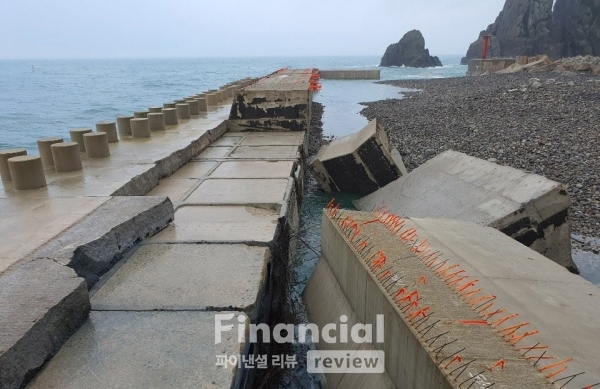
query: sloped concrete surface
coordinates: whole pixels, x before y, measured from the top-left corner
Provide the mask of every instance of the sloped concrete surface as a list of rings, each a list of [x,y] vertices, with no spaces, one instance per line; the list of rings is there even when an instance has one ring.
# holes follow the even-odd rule
[[[387,206],[391,212],[407,217],[429,217],[458,219],[496,228],[520,242],[572,271],[577,273],[577,268],[571,257],[571,225],[569,215],[571,202],[564,185],[541,176],[524,172],[510,167],[500,165],[453,151],[447,151],[432,159],[406,175],[374,193],[355,202],[358,209],[369,212],[378,206]]]
[[[94,284],[102,274],[108,270],[135,244],[143,239],[156,233],[165,227],[174,217],[173,205],[168,198],[160,197],[114,197],[69,229],[36,251],[31,255],[37,258],[50,258],[62,264],[73,268],[80,276],[84,277],[90,286]]]
[[[267,247],[254,247],[241,244],[230,245],[214,244],[147,244],[140,247],[92,297],[92,307],[95,311],[102,310],[125,310],[129,311],[142,310],[148,311],[155,310],[224,310],[231,309],[247,311],[251,310],[259,297],[257,293],[262,289],[269,253]]]
[[[103,389],[192,388],[229,388],[236,372],[231,368],[216,367],[216,355],[239,355],[240,347],[237,341],[237,331],[224,333],[222,344],[214,345],[214,312],[92,312],[88,321],[65,345],[52,361],[26,388],[31,389]]]
[[[73,270],[48,259],[36,259],[25,262],[13,267],[3,274],[0,280],[0,387],[6,389],[20,388],[44,363],[48,358],[55,354],[66,340],[86,320],[90,307],[87,286],[84,279],[78,277]]]

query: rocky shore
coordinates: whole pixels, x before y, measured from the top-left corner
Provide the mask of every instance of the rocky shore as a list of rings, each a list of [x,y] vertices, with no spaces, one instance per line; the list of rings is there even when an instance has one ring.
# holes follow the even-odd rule
[[[591,75],[576,75],[536,74],[534,79],[531,74],[504,74],[502,75],[427,80],[393,81],[388,83],[405,88],[418,89],[420,92],[408,93],[404,99],[391,99],[369,103],[361,113],[370,119],[378,118],[385,127],[391,142],[401,153],[409,171],[445,150],[452,149],[505,165],[539,174],[568,185],[573,204],[573,233],[600,238],[600,77]]]

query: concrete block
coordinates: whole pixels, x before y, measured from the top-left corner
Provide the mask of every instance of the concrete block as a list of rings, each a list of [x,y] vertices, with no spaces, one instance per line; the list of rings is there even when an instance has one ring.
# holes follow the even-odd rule
[[[382,129],[378,126],[377,121],[373,120],[358,133],[334,140],[329,144],[322,147],[317,154],[309,162],[311,171],[322,189],[328,192],[343,192],[369,194],[396,180],[402,175],[402,171],[392,156],[387,137]]]
[[[191,115],[199,115],[200,111],[199,109],[199,105],[198,101],[194,99],[189,99],[191,100],[186,100],[186,102],[189,106]]]
[[[164,103],[163,106],[165,108],[176,108],[176,103]]]
[[[135,118],[132,116],[119,116],[118,115],[117,120],[118,131],[121,136],[131,136],[131,125],[130,121]]]
[[[51,149],[56,173],[77,171],[82,170],[83,167],[79,150],[79,145],[75,142],[64,142],[51,145]]]
[[[192,203],[219,204],[267,204],[280,203],[284,201],[287,193],[293,183],[292,178],[284,179],[212,179],[206,180],[184,201]]]
[[[51,144],[62,143],[64,138],[56,137],[50,137],[48,138],[41,138],[37,140],[37,143],[40,157],[41,157],[44,167],[53,167],[54,165],[51,149]]]
[[[151,137],[151,133],[149,125],[149,120],[146,118],[135,118],[131,120],[131,124],[132,136],[135,138],[147,138]]]
[[[219,103],[217,95],[214,93],[206,93],[206,97],[208,106],[215,106]]]
[[[18,263],[0,275],[0,387],[7,389],[17,389],[22,387],[42,365],[60,349],[63,344],[87,318],[90,306],[87,288],[84,280],[77,277],[74,271],[49,259],[38,259]]]
[[[380,80],[380,69],[366,69],[364,70],[320,70],[319,72],[322,79],[349,80],[361,80],[365,79]]]
[[[71,141],[74,142],[78,143],[80,152],[85,152],[85,146],[83,136],[84,134],[93,132],[92,131],[92,129],[88,128],[76,128],[78,129],[74,129],[70,130],[70,133]]]
[[[147,118],[149,111],[137,111],[135,112],[134,113],[134,118]]]
[[[148,112],[151,113],[162,113],[162,109],[165,108],[161,106],[158,106],[154,107],[149,107]]]
[[[28,190],[41,188],[47,185],[42,162],[40,157],[24,155],[25,156],[20,156],[12,157],[7,160],[10,173],[14,189],[19,190]]]
[[[222,245],[218,244],[192,244],[188,245],[148,244],[140,247],[96,292],[92,298],[92,310],[144,310],[148,311],[160,309],[175,310],[233,310],[250,311],[255,306],[267,274],[267,265],[269,261],[269,250],[264,247],[254,247],[241,244]]]
[[[178,123],[178,118],[177,111],[175,107],[171,108],[164,108],[162,111],[164,117],[165,123],[165,125],[177,125]]]
[[[198,97],[197,99],[199,107],[199,111],[202,112],[207,112],[208,110],[208,104],[206,96],[202,97]]]
[[[271,242],[274,238],[279,216],[279,209],[274,207],[259,208],[254,206],[183,206],[178,208],[175,214],[175,225],[171,225],[150,239],[149,243],[196,242]]]
[[[51,258],[64,265],[71,267],[91,285],[95,284],[100,276],[114,265],[134,244],[164,228],[174,217],[173,205],[169,199],[158,197],[114,197],[87,216],[55,238],[35,251],[32,255],[37,258]]]
[[[166,129],[165,124],[164,114],[162,113],[162,109],[161,107],[161,112],[156,113],[152,112],[148,114],[148,123],[150,131],[163,131]]]
[[[569,214],[571,202],[565,186],[549,179],[452,151],[447,151],[427,162],[410,173],[380,190],[356,202],[358,209],[371,211],[377,205],[389,206],[390,211],[403,216],[453,218],[488,226],[495,228],[572,271],[577,273],[577,268],[571,257],[571,224]]]
[[[291,177],[295,170],[295,161],[249,161],[228,161],[220,164],[214,172],[210,174],[210,178],[282,178]]]
[[[100,123],[96,123],[96,131],[99,132],[103,132],[107,134],[109,143],[115,143],[119,141],[116,124],[115,122],[98,122]]]
[[[266,133],[262,133],[244,133],[245,137],[240,144],[242,146],[287,146],[285,145],[294,146],[303,146],[305,141],[305,132],[295,132],[291,133],[285,132],[274,132]]]
[[[110,151],[107,133],[101,132],[95,133],[88,133],[83,135],[86,150],[86,154],[88,158],[104,158],[110,156]]]
[[[177,104],[176,105],[176,110],[178,119],[182,120],[186,119],[190,119],[191,115],[190,109],[190,105],[186,103],[179,103]]]
[[[240,345],[237,341],[237,332],[233,331],[223,334],[222,343],[215,345],[214,338],[215,312],[91,312],[90,318],[30,384],[28,389],[92,389],[123,388],[124,385],[131,389],[164,388],[230,388],[236,374],[233,368],[216,367],[216,355],[240,355]]]
[[[6,149],[0,150],[0,176],[2,181],[8,182],[12,181],[10,170],[8,164],[8,159],[14,157],[27,155],[26,149],[22,149]]]

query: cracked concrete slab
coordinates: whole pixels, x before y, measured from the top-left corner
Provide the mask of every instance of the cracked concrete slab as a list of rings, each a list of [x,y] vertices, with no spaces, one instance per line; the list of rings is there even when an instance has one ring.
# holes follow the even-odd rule
[[[300,151],[298,146],[238,146],[230,153],[229,158],[234,159],[277,159],[279,160],[290,159],[298,160],[300,156]]]
[[[577,273],[577,267],[571,257],[571,224],[569,214],[571,201],[564,185],[541,176],[500,165],[453,151],[446,151],[406,175],[374,193],[355,202],[358,209],[368,211],[379,205],[388,207],[390,212],[407,217],[430,217],[458,219],[496,228],[520,242],[572,271]]]
[[[201,185],[185,199],[185,202],[195,203],[224,204],[234,204],[238,203],[245,204],[270,204],[284,202],[289,185],[293,185],[293,178],[286,179],[282,179],[211,179],[203,181]]]
[[[228,161],[220,164],[214,172],[209,176],[212,178],[277,178],[290,177],[294,172],[295,165],[294,161]]]
[[[84,279],[78,277],[73,270],[49,259],[38,259],[19,262],[0,276],[0,387],[7,389],[18,389],[53,355],[57,352],[70,335],[72,335],[85,320],[90,309],[87,286]]]
[[[178,179],[197,179],[201,178],[205,176],[216,166],[217,162],[189,162],[183,166],[178,170],[171,175],[171,178]]]
[[[135,244],[145,238],[154,234],[166,226],[174,217],[173,205],[169,199],[162,197],[139,197],[114,197],[108,201],[60,235],[38,249],[30,255],[36,258],[50,258],[72,268],[91,285],[95,284],[100,276],[109,269]]]
[[[230,388],[235,375],[233,368],[216,367],[217,355],[240,355],[240,345],[237,341],[237,331],[222,333],[222,343],[215,345],[214,334],[215,312],[92,312],[89,319],[27,387],[29,389],[120,389],[124,387],[132,389],[163,388]],[[225,315],[230,312],[218,312]]]
[[[279,145],[300,146],[304,145],[305,137],[305,132],[283,133],[285,132],[273,132],[271,133],[245,133],[246,135],[240,143],[241,146],[272,146]]]
[[[272,242],[276,230],[279,216],[278,208],[260,208],[248,205],[244,206],[190,206],[186,205],[178,208],[175,214],[175,221],[148,241],[152,243],[202,242],[206,241],[227,242],[237,241],[242,242],[254,241],[259,242]]]
[[[266,266],[269,259],[269,250],[265,247],[249,246],[242,244],[147,244],[140,247],[96,292],[92,298],[92,310],[208,310],[229,309],[249,311],[253,308],[266,277]]]
[[[198,179],[181,179],[169,177],[164,179],[160,180],[158,185],[151,191],[146,196],[165,196],[169,197],[173,201],[179,201],[192,187],[196,185],[199,181]]]
[[[233,147],[227,146],[210,146],[193,160],[201,160],[215,158],[226,158],[233,149]]]

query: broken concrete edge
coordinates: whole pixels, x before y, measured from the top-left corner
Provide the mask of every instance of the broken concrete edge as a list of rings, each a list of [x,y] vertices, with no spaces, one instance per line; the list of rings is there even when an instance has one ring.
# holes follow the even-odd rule
[[[142,196],[148,193],[158,185],[160,179],[170,176],[184,165],[197,156],[219,138],[229,129],[226,120],[213,129],[205,132],[197,139],[192,142],[187,146],[174,152],[167,157],[160,160],[156,161],[154,166],[147,171],[133,178],[126,184],[111,194],[111,196]]]
[[[66,341],[86,320],[90,311],[90,303],[86,282],[77,276],[73,270],[50,259],[30,259],[19,262],[3,273],[0,279],[0,334],[0,387],[7,389],[15,389],[23,387],[63,345]]]
[[[89,287],[93,286],[103,274],[112,268],[115,263],[122,259],[124,254],[140,241],[155,234],[166,227],[174,218],[174,208],[172,202],[166,197],[139,197],[114,197],[91,213],[34,252],[31,256],[35,258],[48,258],[73,269],[77,274],[85,279]]]
[[[370,194],[403,176],[406,171],[400,154],[390,149],[389,142],[386,134],[375,119],[370,122],[358,132],[335,140],[321,147],[317,154],[310,159],[308,163],[312,174],[322,189],[327,192],[343,192],[365,194]]]
[[[253,324],[267,324],[270,328],[279,323],[288,322],[290,291],[291,261],[295,248],[300,220],[300,205],[301,199],[296,190],[297,186],[292,184],[288,188],[287,201],[282,204],[279,218],[273,240],[267,244],[270,260],[267,266],[262,289],[259,293],[254,311],[250,321]],[[237,370],[232,388],[241,388],[254,387],[259,380],[263,384],[270,380],[269,371],[256,371],[256,369],[248,369],[242,368]],[[280,350],[268,343],[261,342],[254,344],[246,341],[241,355],[249,356],[270,355],[280,354]],[[249,339],[248,326],[246,332],[246,339]]]

